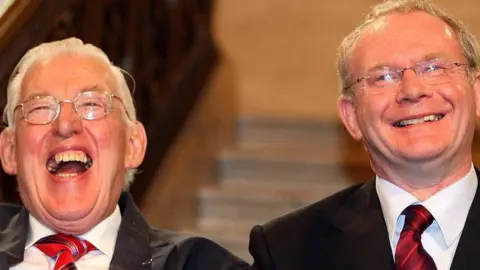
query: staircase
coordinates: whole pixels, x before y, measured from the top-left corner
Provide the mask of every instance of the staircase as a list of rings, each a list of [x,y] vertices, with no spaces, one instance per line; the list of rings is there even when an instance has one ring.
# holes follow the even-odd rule
[[[251,262],[252,259],[248,252],[249,232],[254,225],[263,223],[271,219],[319,200],[358,181],[368,180],[373,174],[370,169],[367,156],[360,143],[353,141],[337,121],[323,121],[302,119],[283,120],[248,118],[238,120],[236,144],[219,155],[218,162],[218,180],[216,184],[202,187],[199,191],[197,204],[198,214],[195,228],[183,228],[186,232],[207,237],[217,242],[244,259]]]

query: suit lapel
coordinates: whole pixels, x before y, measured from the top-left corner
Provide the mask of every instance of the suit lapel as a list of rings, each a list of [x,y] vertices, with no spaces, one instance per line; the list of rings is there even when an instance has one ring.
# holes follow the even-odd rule
[[[23,209],[23,210],[13,217],[6,228],[2,231],[0,231],[0,269],[9,269],[9,267],[13,266],[23,261],[26,239],[26,233],[24,233],[28,231],[28,215],[27,211]]]
[[[118,270],[137,269],[143,269],[144,270],[151,269],[152,259],[152,251],[150,245],[150,228],[134,204],[133,200],[128,193],[122,193],[119,203],[120,208],[122,211],[122,219],[119,230],[112,260],[110,265],[110,269]]]
[[[340,229],[338,233],[332,234],[325,246],[326,257],[331,260],[331,265],[333,269],[359,269],[378,270],[394,269],[394,264],[391,249],[388,238],[388,233],[375,187],[375,181],[371,181],[365,184],[350,197],[334,218],[334,225]]]
[[[474,269],[478,268],[478,259],[480,247],[480,200],[479,196],[478,187],[468,214],[462,234],[455,253],[451,268],[453,270]],[[477,168],[475,168],[477,176],[477,180],[480,174]]]

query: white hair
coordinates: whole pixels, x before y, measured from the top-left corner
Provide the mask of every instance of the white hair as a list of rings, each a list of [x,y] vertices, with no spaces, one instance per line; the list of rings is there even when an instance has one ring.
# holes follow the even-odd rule
[[[129,117],[126,117],[126,122],[131,123],[136,120],[136,112],[132,95],[122,72],[123,70],[111,63],[107,55],[99,48],[91,44],[87,44],[77,38],[69,38],[63,40],[55,41],[41,44],[29,50],[20,60],[14,69],[9,81],[7,88],[7,103],[4,109],[3,119],[7,125],[7,129],[15,129],[14,112],[15,107],[18,105],[21,93],[23,80],[28,70],[36,63],[49,60],[61,54],[70,53],[93,57],[104,63],[109,67],[116,85],[117,94],[123,102]],[[134,179],[135,169],[127,169],[125,177],[125,189],[127,189]]]

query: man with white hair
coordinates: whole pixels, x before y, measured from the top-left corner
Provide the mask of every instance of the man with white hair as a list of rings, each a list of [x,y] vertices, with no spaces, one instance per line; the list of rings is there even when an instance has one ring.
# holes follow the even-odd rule
[[[204,238],[184,236],[171,232],[151,228],[144,219],[128,193],[124,191],[133,178],[133,173],[143,160],[147,142],[144,126],[137,120],[131,94],[120,69],[111,64],[107,56],[99,49],[76,38],[42,44],[28,51],[18,64],[9,82],[4,117],[9,126],[0,134],[0,149],[2,166],[8,174],[16,175],[23,206],[0,205],[0,269],[26,270],[31,269],[235,269],[243,267],[245,263],[215,243]]]

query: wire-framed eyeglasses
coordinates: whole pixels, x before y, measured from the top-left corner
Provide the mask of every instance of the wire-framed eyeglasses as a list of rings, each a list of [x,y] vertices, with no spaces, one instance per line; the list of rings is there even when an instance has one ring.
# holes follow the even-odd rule
[[[113,100],[117,98],[125,109],[125,107],[122,100],[116,95],[112,93],[103,92],[90,90],[90,91],[81,92],[75,96],[73,100],[59,100],[52,96],[46,95],[39,95],[30,97],[20,104],[15,107],[14,111],[20,108],[23,120],[32,125],[44,125],[52,122],[57,119],[61,111],[61,103],[72,103],[75,112],[79,115],[81,119],[90,120],[94,120],[102,118],[110,114],[114,109]],[[125,110],[129,118],[128,112]]]
[[[382,66],[374,68],[368,71],[366,75],[357,79],[352,83],[345,87],[344,90],[348,90],[358,83],[363,82],[364,88],[369,89],[395,88],[398,87],[403,78],[405,71],[411,69],[425,83],[429,85],[434,85],[447,83],[451,81],[452,75],[457,74],[458,68],[464,66],[471,68],[473,68],[470,64],[458,62],[453,62],[438,58],[420,62],[414,66],[398,69],[387,66]],[[464,69],[465,76],[467,69]]]

